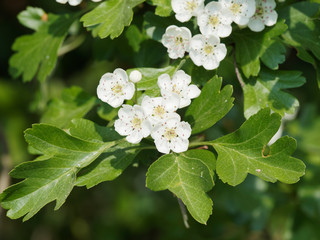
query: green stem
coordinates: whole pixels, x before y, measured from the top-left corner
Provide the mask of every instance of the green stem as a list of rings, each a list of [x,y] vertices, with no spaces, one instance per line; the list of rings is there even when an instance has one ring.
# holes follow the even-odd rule
[[[209,146],[207,145],[212,146],[215,144],[211,142],[202,141],[204,142],[192,142],[189,144],[189,148],[200,146]]]

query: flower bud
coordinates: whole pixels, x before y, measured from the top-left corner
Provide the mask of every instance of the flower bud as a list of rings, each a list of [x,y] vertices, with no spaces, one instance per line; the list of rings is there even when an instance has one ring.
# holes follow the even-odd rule
[[[142,75],[140,71],[136,70],[135,70],[131,72],[129,76],[129,78],[133,83],[137,83],[138,82],[142,79]]]

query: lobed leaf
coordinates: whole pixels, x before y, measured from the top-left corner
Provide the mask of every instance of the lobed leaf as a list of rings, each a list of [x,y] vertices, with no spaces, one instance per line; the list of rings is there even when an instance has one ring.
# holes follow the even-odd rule
[[[60,15],[48,14],[48,21],[38,26],[38,31],[30,35],[25,35],[16,39],[11,49],[16,52],[12,56],[9,61],[10,66],[9,71],[13,78],[18,78],[21,74],[24,82],[30,81],[37,75],[38,80],[43,81],[50,75],[56,64],[58,54],[58,50],[63,42],[71,25],[78,16],[78,14],[68,14]]]
[[[205,224],[212,212],[212,201],[206,193],[208,191],[214,186],[213,178],[215,166],[215,158],[214,154],[206,150],[190,150],[186,152],[178,154],[168,154],[161,157],[151,165],[147,173],[146,186],[154,191],[168,190],[172,192],[183,201],[191,215],[200,223]]]
[[[260,71],[260,59],[265,65],[271,69],[278,69],[278,65],[285,61],[285,56],[286,50],[284,45],[278,38],[282,33],[286,31],[287,25],[283,22],[285,21],[281,21],[271,28],[268,28],[262,32],[259,33],[253,32],[247,29],[241,30],[241,32],[235,32],[234,37],[236,53],[236,59],[240,66],[245,76],[248,78],[251,76],[257,76]]]
[[[76,175],[80,169],[86,167],[93,161],[106,149],[114,144],[114,142],[105,143],[88,141],[73,137],[62,130],[50,125],[42,124],[38,124],[25,131],[25,137],[30,146],[44,154],[33,161],[24,163],[18,166],[11,172],[11,176],[15,178],[26,179],[14,185],[13,185],[0,194],[0,201],[3,208],[8,209],[7,215],[11,218],[15,219],[24,216],[24,221],[29,219],[39,211],[43,206],[52,201],[56,200],[56,205],[55,209],[57,209],[63,204],[70,193],[76,181]]]
[[[193,100],[193,101],[187,110],[184,119],[189,122],[192,128],[192,134],[198,133],[207,129],[213,125],[228,113],[232,107],[234,98],[231,97],[233,89],[231,85],[227,85],[220,91],[222,83],[222,79],[215,75],[212,79],[207,82],[203,88],[199,97]]]
[[[292,114],[294,113],[299,104],[298,100],[291,95],[281,90],[286,89],[293,88],[302,86],[306,81],[301,72],[295,71],[273,71],[263,70],[255,80],[250,79],[248,83],[247,82],[243,88],[244,94],[244,113],[246,118],[248,118],[252,115],[256,113],[261,109],[266,107],[270,107],[274,111],[278,113],[283,116],[285,113]]]
[[[83,23],[84,27],[88,27],[89,30],[92,30],[93,36],[98,36],[101,38],[105,38],[109,36],[113,39],[120,36],[125,26],[129,26],[132,20],[133,16],[133,8],[146,0],[110,0],[103,2],[94,9],[88,13],[84,15],[81,19]]]
[[[221,180],[233,186],[237,185],[244,181],[248,173],[255,175],[267,181],[274,182],[278,180],[285,183],[289,184],[297,182],[301,176],[305,173],[305,164],[300,160],[290,156],[296,148],[296,141],[292,138],[285,136],[281,138],[270,146],[269,154],[265,152],[268,147],[267,144],[280,127],[281,121],[281,115],[274,113],[270,115],[270,109],[264,109],[252,116],[235,132],[217,139],[211,142],[213,146],[218,153],[217,166],[217,173]]]
[[[75,118],[79,118],[85,116],[95,105],[97,101],[96,97],[94,97],[85,92],[79,87],[74,86],[63,90],[61,98],[56,98],[49,104],[47,109],[44,113],[41,118],[41,122],[51,124],[61,128],[67,128],[71,122],[71,120]]]
[[[39,8],[32,7],[28,6],[27,9],[19,13],[17,17],[20,23],[26,27],[27,27],[36,31],[40,28],[41,25],[46,24],[47,21],[45,17],[47,17],[47,16],[43,9]]]

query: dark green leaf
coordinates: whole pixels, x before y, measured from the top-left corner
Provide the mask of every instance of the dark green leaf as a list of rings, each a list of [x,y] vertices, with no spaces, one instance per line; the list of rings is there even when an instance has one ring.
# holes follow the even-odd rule
[[[271,28],[268,28],[262,32],[258,33],[250,31],[249,29],[245,29],[234,33],[234,38],[236,46],[236,59],[240,66],[245,76],[248,78],[251,76],[257,76],[260,70],[260,59],[267,66],[272,69],[278,69],[278,65],[285,61],[285,54],[286,50],[284,45],[278,38],[287,28],[286,23],[285,25],[283,20]]]
[[[213,125],[229,112],[233,105],[234,98],[231,97],[233,89],[231,85],[227,85],[220,91],[222,83],[222,79],[216,76],[209,80],[203,88],[199,97],[193,100],[192,104],[188,108],[184,119],[191,124],[193,134],[198,133],[207,129]]]
[[[298,87],[305,83],[305,78],[301,74],[303,73],[296,71],[272,71],[264,70],[260,72],[259,77],[254,80],[252,79],[248,80],[243,89],[244,93],[244,113],[246,118],[248,118],[252,115],[256,113],[263,108],[270,107],[274,111],[284,116],[285,113],[292,114],[294,113],[299,104],[298,100],[295,97],[281,90]]]

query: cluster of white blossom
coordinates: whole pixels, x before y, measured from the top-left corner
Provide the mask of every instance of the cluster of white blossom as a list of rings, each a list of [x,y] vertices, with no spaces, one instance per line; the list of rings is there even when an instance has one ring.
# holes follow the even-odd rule
[[[69,3],[71,6],[75,6],[80,4],[82,1],[83,0],[56,0],[56,2],[63,4]],[[103,0],[101,0],[91,0],[94,2],[99,2]]]
[[[100,99],[115,108],[122,106],[118,112],[119,119],[116,120],[114,125],[115,129],[120,135],[125,136],[127,141],[134,144],[139,143],[142,139],[151,135],[159,152],[168,154],[171,150],[174,152],[183,152],[188,149],[189,141],[188,139],[191,134],[191,128],[188,122],[181,121],[180,115],[176,111],[191,104],[191,100],[199,96],[201,91],[197,86],[191,83],[191,77],[182,70],[175,72],[171,78],[168,74],[163,74],[158,77],[157,83],[160,89],[161,97],[154,97],[144,96],[140,105],[132,105],[123,104],[125,100],[130,100],[133,96],[135,92],[135,83],[141,80],[142,74],[137,70],[132,71],[129,76],[123,69],[118,68],[112,73],[105,73],[102,77],[97,88],[97,94]]]
[[[174,25],[169,26],[162,38],[162,43],[168,50],[169,57],[173,59],[182,58],[186,52],[189,52],[190,57],[196,66],[202,66],[208,70],[216,69],[227,54],[226,44],[220,43],[220,38],[228,37],[232,31],[232,23],[234,22],[242,27],[248,26],[253,31],[260,32],[267,26],[271,26],[275,24],[277,20],[277,14],[274,9],[276,5],[275,0],[222,0],[209,2],[205,7],[204,0],[172,0],[171,3],[176,19],[181,22],[185,22],[190,20],[192,16],[195,16],[201,33],[193,36],[188,28],[184,27],[178,27]]]

